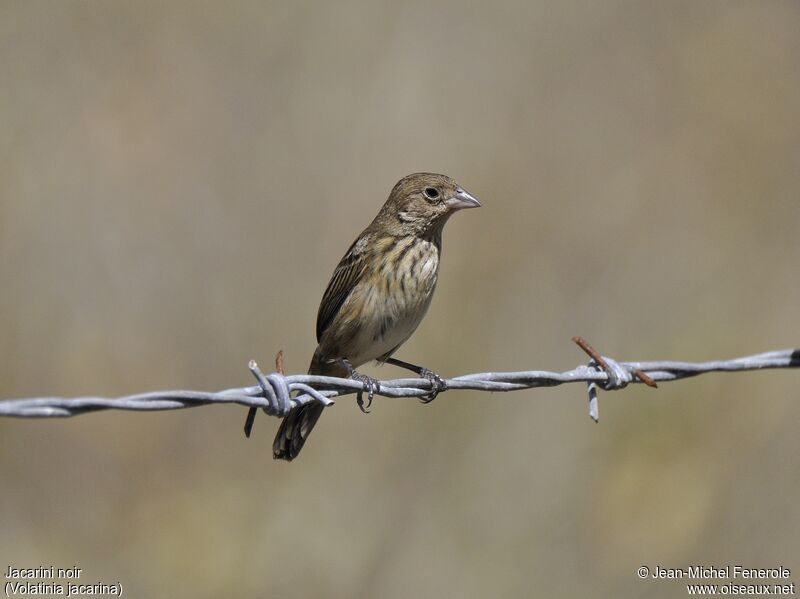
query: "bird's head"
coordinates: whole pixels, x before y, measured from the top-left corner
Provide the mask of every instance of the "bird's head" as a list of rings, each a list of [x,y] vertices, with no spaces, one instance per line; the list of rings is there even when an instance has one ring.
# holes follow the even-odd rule
[[[435,230],[440,230],[450,215],[461,209],[480,207],[480,202],[456,183],[453,179],[445,175],[430,173],[415,173],[402,178],[394,187],[379,216],[384,222],[391,221],[393,228],[398,227],[405,233],[423,234]]]

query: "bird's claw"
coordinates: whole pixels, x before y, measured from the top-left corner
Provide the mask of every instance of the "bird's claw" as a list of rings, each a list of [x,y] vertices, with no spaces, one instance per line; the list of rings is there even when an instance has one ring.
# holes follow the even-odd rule
[[[425,404],[432,402],[440,392],[447,390],[447,385],[444,379],[437,373],[426,368],[422,368],[419,376],[431,382],[431,391],[420,397],[420,401]]]
[[[362,383],[362,389],[357,392],[357,404],[363,413],[368,413],[375,393],[380,392],[380,384],[377,380],[369,376],[358,373],[346,357],[337,360],[347,371],[350,378],[354,380]],[[368,396],[366,406],[363,400],[363,392],[367,390]]]
[[[354,380],[361,382],[363,386],[363,389],[357,393],[357,404],[363,413],[368,413],[375,393],[380,392],[380,384],[377,380],[367,375],[364,375],[354,371],[350,376]],[[363,398],[363,393],[364,391],[368,392],[366,406]]]

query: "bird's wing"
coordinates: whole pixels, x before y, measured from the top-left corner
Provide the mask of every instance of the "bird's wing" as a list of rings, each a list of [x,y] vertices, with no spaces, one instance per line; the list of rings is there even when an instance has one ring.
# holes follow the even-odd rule
[[[353,290],[362,278],[365,272],[367,249],[369,245],[366,235],[361,235],[355,241],[335,269],[321,301],[317,317],[316,332],[317,341],[320,342],[323,334],[334,319],[342,306]]]

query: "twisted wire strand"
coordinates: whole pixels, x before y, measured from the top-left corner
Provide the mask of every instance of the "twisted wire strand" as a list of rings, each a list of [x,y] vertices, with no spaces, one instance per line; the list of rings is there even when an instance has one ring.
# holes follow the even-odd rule
[[[147,392],[115,398],[95,397],[48,397],[0,400],[0,417],[40,418],[67,417],[103,410],[157,411],[182,409],[212,404],[238,404],[243,406],[261,408],[269,415],[283,417],[292,407],[311,401],[317,401],[326,405],[334,403],[334,398],[364,392],[363,383],[351,379],[303,374],[285,375],[277,372],[264,375],[252,360],[249,366],[259,385],[212,392],[184,390]],[[800,349],[786,349],[727,360],[703,362],[657,361],[643,362],[619,362],[604,356],[600,359],[603,365],[593,358],[589,363],[564,372],[535,371],[474,373],[446,379],[447,390],[472,390],[494,392],[504,392],[582,382],[588,384],[590,417],[598,419],[597,397],[599,388],[608,391],[621,389],[629,384],[646,382],[640,378],[642,372],[653,381],[662,382],[672,381],[712,372],[727,372],[800,367]],[[431,390],[432,382],[421,377],[382,381],[376,394],[389,398],[421,397]]]

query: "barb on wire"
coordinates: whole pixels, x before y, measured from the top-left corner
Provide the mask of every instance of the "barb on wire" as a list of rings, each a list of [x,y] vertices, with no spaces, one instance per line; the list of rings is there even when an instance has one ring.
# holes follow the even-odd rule
[[[264,375],[253,360],[248,364],[259,385],[213,392],[183,390],[150,392],[115,398],[93,397],[52,397],[0,400],[0,416],[31,418],[67,417],[108,409],[140,411],[173,410],[212,404],[238,404],[250,408],[244,432],[249,435],[256,409],[261,408],[269,415],[283,417],[292,407],[312,401],[317,401],[327,406],[333,404],[335,398],[363,391],[363,383],[352,379],[304,374],[286,376],[283,372],[283,355],[281,351],[276,358],[276,372]],[[632,383],[642,383],[655,388],[657,383],[677,380],[711,372],[727,372],[800,367],[800,349],[787,349],[727,360],[694,363],[673,361],[619,362],[601,355],[582,338],[572,339],[592,357],[589,363],[564,372],[534,371],[510,372],[487,372],[464,375],[445,380],[447,390],[512,391],[580,382],[589,386],[589,411],[592,418],[598,420],[598,388],[608,391],[621,389]],[[432,383],[428,379],[408,378],[380,382],[380,387],[376,394],[389,398],[422,397],[430,392]]]

